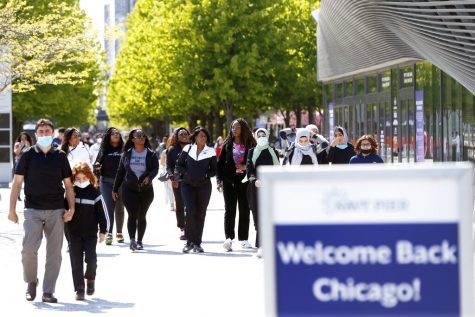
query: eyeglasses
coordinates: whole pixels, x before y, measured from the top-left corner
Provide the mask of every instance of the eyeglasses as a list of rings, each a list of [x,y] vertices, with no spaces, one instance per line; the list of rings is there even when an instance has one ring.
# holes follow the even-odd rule
[[[369,143],[361,143],[360,146],[363,147],[367,147],[365,148],[370,147],[371,147],[371,144]]]

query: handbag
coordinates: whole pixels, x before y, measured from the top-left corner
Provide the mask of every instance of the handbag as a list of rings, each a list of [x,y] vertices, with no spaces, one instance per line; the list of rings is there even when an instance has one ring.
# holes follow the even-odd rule
[[[175,167],[173,178],[174,181],[182,181],[184,176],[184,174],[178,171],[176,167],[178,166],[176,164]],[[190,146],[187,152],[185,153],[189,154],[190,151],[192,146],[190,144]],[[187,164],[185,159],[185,170],[187,166]],[[181,152],[180,155],[181,156],[183,152]],[[177,161],[178,163],[178,158]]]
[[[169,178],[167,171],[168,170],[164,170],[159,174],[158,179],[159,181],[164,182],[168,180]]]

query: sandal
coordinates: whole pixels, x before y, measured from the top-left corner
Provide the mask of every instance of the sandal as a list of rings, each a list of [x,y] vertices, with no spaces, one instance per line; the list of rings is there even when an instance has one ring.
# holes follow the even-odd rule
[[[124,238],[122,233],[117,233],[116,235],[116,239],[118,243],[122,243],[124,242]]]

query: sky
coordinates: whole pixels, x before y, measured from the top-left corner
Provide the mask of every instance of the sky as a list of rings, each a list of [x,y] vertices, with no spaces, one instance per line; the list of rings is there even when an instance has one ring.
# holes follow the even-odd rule
[[[103,45],[104,23],[104,4],[112,2],[109,0],[80,0],[80,6],[92,20],[93,26],[98,33],[98,37],[101,44]]]

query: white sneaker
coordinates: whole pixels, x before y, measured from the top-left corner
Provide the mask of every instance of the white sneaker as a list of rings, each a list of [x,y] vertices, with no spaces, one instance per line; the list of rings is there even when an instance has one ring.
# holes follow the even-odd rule
[[[228,251],[232,251],[232,240],[228,238],[228,240],[227,238],[223,244],[223,248]]]
[[[251,249],[253,248],[251,244],[250,244],[248,240],[244,240],[242,241],[241,242],[241,247],[244,249]]]
[[[262,249],[263,248],[259,247],[256,254],[256,257],[260,259],[261,258],[263,257],[262,253]]]

